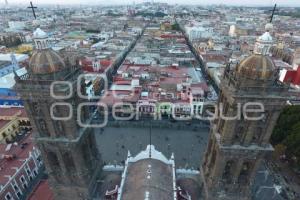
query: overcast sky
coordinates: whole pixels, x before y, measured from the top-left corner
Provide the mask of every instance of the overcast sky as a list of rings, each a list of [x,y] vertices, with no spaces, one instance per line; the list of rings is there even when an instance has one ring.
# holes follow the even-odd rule
[[[156,2],[166,2],[171,4],[175,3],[182,4],[219,4],[221,3],[231,5],[255,5],[270,6],[276,3],[282,6],[300,6],[300,0],[153,0]],[[132,4],[133,2],[137,3],[146,2],[146,0],[33,0],[31,1],[35,4]],[[6,0],[10,3],[27,4],[29,4],[30,0]],[[5,0],[0,0],[0,2],[5,2]]]

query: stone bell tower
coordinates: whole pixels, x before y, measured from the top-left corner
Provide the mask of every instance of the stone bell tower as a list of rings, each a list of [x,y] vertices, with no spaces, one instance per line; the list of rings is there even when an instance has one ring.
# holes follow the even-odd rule
[[[101,162],[94,138],[93,129],[88,128],[78,127],[77,118],[86,123],[89,118],[88,109],[82,109],[83,112],[77,113],[78,106],[83,100],[78,97],[77,85],[79,81],[77,79],[81,72],[76,64],[75,60],[65,59],[59,55],[59,53],[52,50],[46,33],[38,28],[34,33],[36,48],[31,58],[28,73],[19,77],[15,76],[16,84],[15,89],[21,96],[24,102],[25,107],[33,127],[35,141],[42,153],[42,157],[49,175],[49,182],[55,196],[55,200],[87,199],[91,199],[93,194],[96,180],[99,171],[101,167]],[[54,94],[51,95],[51,87]],[[56,84],[52,83],[56,80]]]
[[[222,105],[222,115],[228,117],[236,116],[240,109],[241,111],[240,117],[226,120],[224,117],[219,117],[213,121],[211,129],[210,138],[207,149],[201,169],[203,175],[205,196],[207,200],[247,200],[251,199],[251,194],[250,189],[256,174],[258,168],[265,155],[274,150],[269,142],[271,134],[282,109],[285,105],[286,101],[286,86],[282,85],[277,81],[278,77],[278,73],[273,62],[269,56],[269,50],[272,43],[272,38],[268,31],[259,37],[255,46],[254,54],[246,58],[233,70],[229,69],[225,70],[224,76],[221,85],[218,106]],[[244,114],[243,107],[249,103],[248,109],[262,109],[259,113],[248,112]]]

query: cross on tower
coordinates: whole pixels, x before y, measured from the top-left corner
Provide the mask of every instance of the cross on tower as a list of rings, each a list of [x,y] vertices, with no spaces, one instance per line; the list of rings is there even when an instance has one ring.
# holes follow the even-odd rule
[[[275,4],[273,10],[269,10],[272,11],[272,14],[270,18],[270,23],[272,23],[275,12],[279,10],[277,8],[276,10],[277,4]]]
[[[32,5],[34,4],[31,2],[30,1],[30,6],[27,8],[31,8],[33,13],[34,18],[36,19],[35,9],[37,9],[37,7]]]

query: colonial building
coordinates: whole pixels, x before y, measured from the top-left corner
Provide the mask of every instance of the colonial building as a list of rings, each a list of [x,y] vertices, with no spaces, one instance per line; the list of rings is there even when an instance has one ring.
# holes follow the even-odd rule
[[[16,84],[15,89],[21,94],[29,119],[33,126],[33,132],[36,143],[41,152],[49,177],[49,183],[54,193],[54,198],[58,200],[83,199],[91,199],[94,191],[95,183],[101,165],[99,155],[96,148],[93,130],[88,128],[79,127],[76,116],[84,123],[89,119],[87,106],[83,106],[81,114],[77,113],[77,108],[85,100],[78,97],[77,84],[81,87],[84,81],[77,80],[81,72],[80,68],[75,60],[66,59],[70,56],[63,56],[51,49],[47,34],[39,28],[34,33],[35,43],[36,47],[31,58],[28,73],[22,76],[15,76]],[[54,94],[50,95],[51,87]],[[55,84],[54,81],[62,81]],[[85,94],[82,89],[81,93]]]
[[[278,73],[273,62],[269,56],[269,51],[272,44],[272,38],[268,30],[257,40],[253,54],[246,58],[239,64],[235,70],[226,69],[222,82],[219,103],[223,105],[221,111],[223,115],[212,122],[211,135],[202,167],[202,171],[204,182],[204,190],[206,199],[211,200],[246,200],[251,199],[251,193],[250,189],[257,170],[266,154],[274,150],[269,142],[271,134],[282,109],[286,103],[286,87],[278,82]],[[259,113],[246,113],[242,111],[239,118],[224,119],[224,116],[228,117],[232,117],[237,115],[239,109],[249,103],[254,102],[263,105],[263,112]],[[258,108],[252,104],[251,109]],[[258,117],[255,121],[253,117]]]
[[[297,48],[295,51],[293,56],[292,69],[288,70],[284,69],[285,70],[281,70],[280,76],[280,80],[283,82],[288,83],[292,84],[290,85],[296,87],[300,85],[300,48]]]
[[[40,152],[35,146],[32,138],[30,133],[21,140],[12,144],[0,144],[0,156],[1,154],[0,163],[0,199],[3,200],[24,199],[30,191],[30,187],[34,184],[35,180],[38,179],[38,175],[43,164]]]
[[[22,107],[12,107],[8,106],[6,107],[0,107],[0,143],[12,143],[17,136],[17,135],[21,133],[25,133],[32,128],[31,127],[31,126],[28,118],[24,108]]]
[[[12,47],[17,46],[24,42],[25,40],[25,38],[23,34],[19,33],[7,33],[3,32],[5,33],[0,33],[0,46],[3,45],[7,47]]]

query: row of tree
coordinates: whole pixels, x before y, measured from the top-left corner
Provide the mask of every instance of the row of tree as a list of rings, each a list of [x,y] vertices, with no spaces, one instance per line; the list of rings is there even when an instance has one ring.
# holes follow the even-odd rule
[[[284,109],[279,118],[273,132],[271,139],[272,144],[274,145],[277,152],[281,152],[282,156],[289,160],[293,167],[294,167],[298,170],[300,170],[300,107],[299,105],[297,106],[289,106]]]

